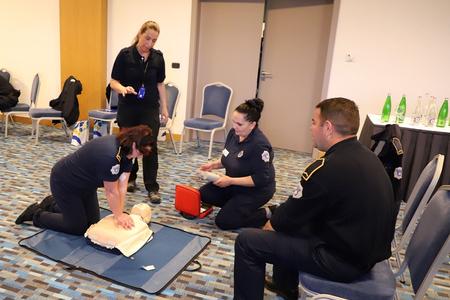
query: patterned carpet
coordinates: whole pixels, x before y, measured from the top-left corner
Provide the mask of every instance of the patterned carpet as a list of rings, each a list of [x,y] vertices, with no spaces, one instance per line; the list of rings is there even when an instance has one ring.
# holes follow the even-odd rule
[[[185,220],[174,209],[174,186],[179,183],[199,187],[205,182],[194,175],[196,168],[206,161],[208,146],[204,142],[199,149],[192,143],[186,143],[183,154],[179,156],[175,155],[169,142],[160,142],[160,164],[159,179],[163,201],[159,206],[153,206],[153,220],[191,232],[211,237],[212,242],[198,258],[204,267],[198,272],[182,272],[160,295],[151,295],[118,285],[79,270],[70,270],[61,264],[40,256],[19,246],[17,241],[38,231],[36,227],[25,225],[15,225],[14,221],[19,213],[31,203],[39,201],[49,193],[49,175],[54,162],[75,150],[75,146],[70,145],[62,130],[43,126],[39,144],[35,146],[29,135],[30,125],[16,124],[11,129],[7,138],[0,134],[0,248],[0,299],[38,299],[42,298],[61,299],[113,299],[231,299],[233,294],[233,264],[235,232],[218,230],[213,221],[214,213],[202,220]],[[287,150],[275,149],[275,166],[277,173],[277,191],[272,202],[283,202],[291,193],[305,165],[312,159],[307,155]],[[429,299],[450,299],[449,265],[447,263],[436,277],[428,293]],[[128,196],[127,205],[128,211],[134,204],[146,201],[146,195],[140,172],[138,179],[139,191]],[[398,295],[400,299],[413,299],[408,278],[405,285],[398,283]],[[217,142],[213,150],[213,155],[218,156],[223,145]],[[107,206],[103,191],[99,191],[100,206]],[[266,291],[265,299],[277,299],[274,294]],[[0,132],[3,133],[4,123],[0,122]]]

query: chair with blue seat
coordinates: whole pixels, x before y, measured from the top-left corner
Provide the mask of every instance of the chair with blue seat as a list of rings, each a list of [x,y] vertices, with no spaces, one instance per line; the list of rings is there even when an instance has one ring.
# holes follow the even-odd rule
[[[228,116],[228,113],[233,91],[230,87],[220,82],[215,82],[204,86],[203,91],[202,104],[199,117],[185,120],[180,143],[180,154],[182,151],[183,137],[185,129],[190,129],[196,132],[197,142],[198,148],[200,145],[198,132],[206,132],[210,133],[210,142],[209,146],[208,159],[211,158],[212,147],[215,131],[223,130],[225,135],[226,124]]]
[[[8,133],[8,129],[9,119],[13,117],[14,116],[18,116],[29,117],[29,112],[32,107],[36,107],[36,101],[39,89],[40,83],[39,75],[35,74],[32,84],[31,92],[30,97],[30,102],[29,104],[23,103],[18,103],[13,107],[2,111],[5,116],[5,137],[7,137]]]
[[[399,270],[394,274],[389,265],[388,260],[377,263],[369,273],[350,283],[335,282],[306,273],[299,273],[299,280],[303,300],[307,295],[328,294],[347,299],[392,299],[396,296],[395,291],[396,279],[408,269],[410,275],[412,288],[415,294],[414,299],[422,299],[425,295],[427,290],[439,268],[447,257],[450,250],[450,185],[444,185],[436,192],[426,207],[412,235],[405,252],[405,257]]]
[[[0,68],[0,76],[1,76],[9,82],[10,80],[10,74],[6,69],[2,68],[1,70]]]
[[[65,81],[61,92],[58,98],[51,100],[49,104],[53,107],[45,108],[30,108],[29,113],[32,123],[32,129],[31,136],[35,135],[35,144],[38,143],[40,124],[41,120],[49,120],[53,123],[61,123],[66,136],[69,137],[68,126],[66,119],[67,116],[69,122],[75,123],[79,115],[77,95],[81,93],[82,89],[82,85],[81,82],[71,75]],[[52,108],[54,107],[59,109]]]
[[[117,92],[111,89],[109,98],[107,98],[106,103],[106,108],[104,109],[100,109],[92,110],[88,112],[88,118],[90,119],[97,120],[105,122],[109,124],[109,134],[112,134],[114,122],[116,121],[117,114],[118,100],[118,96]]]
[[[165,125],[160,127],[160,131],[163,132],[168,131],[170,136],[171,141],[175,154],[178,154],[177,148],[176,148],[173,135],[172,129],[177,112],[177,110],[179,99],[179,95],[180,95],[178,87],[174,84],[170,82],[169,82],[165,84],[167,97],[167,103],[168,113],[169,119]]]
[[[425,167],[422,171],[408,199],[404,208],[403,213],[399,212],[398,220],[401,220],[399,225],[395,229],[394,239],[392,242],[392,253],[395,258],[398,268],[400,264],[400,251],[405,248],[409,239],[415,228],[417,222],[421,216],[427,203],[429,202],[440,178],[444,164],[445,156],[441,154],[437,154],[433,158]],[[402,280],[404,279],[402,275]]]

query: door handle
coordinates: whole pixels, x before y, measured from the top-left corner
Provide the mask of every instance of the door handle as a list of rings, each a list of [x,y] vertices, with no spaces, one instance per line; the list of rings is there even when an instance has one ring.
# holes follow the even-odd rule
[[[260,75],[261,79],[270,78],[272,78],[272,73],[265,71],[261,71]]]

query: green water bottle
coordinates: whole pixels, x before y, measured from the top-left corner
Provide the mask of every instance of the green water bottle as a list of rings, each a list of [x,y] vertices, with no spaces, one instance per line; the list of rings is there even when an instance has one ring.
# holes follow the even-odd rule
[[[399,104],[397,108],[396,121],[396,123],[403,123],[405,118],[406,110],[406,97],[407,96],[403,95]]]
[[[439,127],[443,127],[445,126],[448,114],[448,98],[445,98],[445,99],[441,107],[439,112],[437,121],[436,126]]]
[[[381,117],[381,121],[384,122],[388,122],[390,117],[391,109],[391,96],[389,92],[388,94],[383,107]]]

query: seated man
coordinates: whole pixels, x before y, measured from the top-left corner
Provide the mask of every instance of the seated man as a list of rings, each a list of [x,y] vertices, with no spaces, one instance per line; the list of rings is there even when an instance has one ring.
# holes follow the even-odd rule
[[[298,299],[298,272],[303,271],[335,281],[350,282],[367,272],[378,262],[390,257],[395,223],[395,208],[393,190],[388,176],[382,164],[374,153],[359,143],[356,138],[359,125],[359,111],[354,102],[344,98],[334,98],[322,101],[317,105],[313,114],[311,129],[314,146],[325,152],[325,156],[315,161],[306,168],[298,185],[292,196],[277,208],[263,229],[246,229],[237,237],[235,246],[234,289],[235,299],[263,299],[265,268],[266,263],[273,264],[273,281],[266,281],[266,287],[287,299]]]

